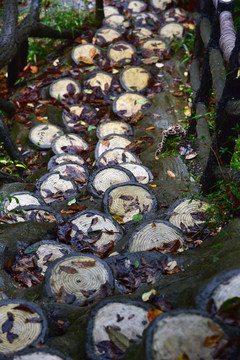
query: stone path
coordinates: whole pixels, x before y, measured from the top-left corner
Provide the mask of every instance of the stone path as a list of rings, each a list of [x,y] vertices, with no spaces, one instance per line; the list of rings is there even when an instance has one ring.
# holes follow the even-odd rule
[[[170,137],[172,132],[179,132],[177,125],[184,112],[185,100],[177,95],[180,85],[185,82],[185,69],[177,53],[170,58],[169,45],[172,37],[183,36],[191,22],[185,13],[179,9],[165,10],[165,1],[152,1],[151,5],[135,0],[120,5],[106,5],[107,16],[103,22],[104,26],[94,34],[91,29],[85,32],[72,51],[63,58],[55,60],[47,70],[49,75],[28,86],[24,91],[30,91],[35,114],[31,114],[32,125],[30,133],[28,122],[22,131],[28,134],[32,150],[22,142],[26,158],[32,162],[28,179],[32,182],[8,184],[1,187],[1,195],[6,197],[0,226],[1,260],[0,353],[6,355],[23,352],[17,359],[30,359],[23,351],[33,352],[33,358],[46,358],[41,352],[50,353],[50,359],[118,359],[123,357],[127,349],[126,359],[197,359],[230,358],[236,355],[235,347],[226,340],[236,335],[235,327],[230,331],[210,318],[206,308],[213,304],[210,314],[234,324],[238,321],[222,310],[222,304],[229,298],[239,296],[238,257],[231,257],[231,249],[238,253],[237,235],[240,225],[234,222],[222,236],[209,239],[201,246],[202,227],[206,219],[207,202],[197,199],[189,201],[192,195],[197,195],[200,189],[190,176],[180,155],[168,155],[156,160],[155,155],[161,132]],[[36,161],[47,165],[35,172]],[[223,258],[225,274],[221,275]],[[21,105],[24,99],[19,95],[18,101]],[[140,342],[143,336],[147,342]],[[139,344],[129,348],[134,342]]]

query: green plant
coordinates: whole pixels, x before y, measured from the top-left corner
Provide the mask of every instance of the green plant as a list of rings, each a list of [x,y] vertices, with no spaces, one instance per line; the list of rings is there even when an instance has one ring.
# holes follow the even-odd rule
[[[172,49],[175,54],[179,52],[180,50],[184,53],[182,54],[181,55],[182,61],[180,62],[180,66],[181,65],[189,61],[191,57],[193,47],[194,43],[194,30],[188,30],[186,36],[184,39],[178,38],[180,39],[174,39],[172,40],[170,45]]]

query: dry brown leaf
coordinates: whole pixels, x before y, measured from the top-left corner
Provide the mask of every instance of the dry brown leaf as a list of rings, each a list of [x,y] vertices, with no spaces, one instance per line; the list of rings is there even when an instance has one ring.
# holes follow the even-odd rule
[[[87,57],[80,56],[78,59],[79,62],[82,62],[86,64],[92,64],[90,65],[94,64],[94,62],[91,58]]]
[[[38,72],[38,67],[36,66],[30,66],[30,70],[32,74],[34,74]]]
[[[96,260],[94,259],[90,259],[92,260],[82,261],[73,261],[72,264],[80,268],[87,268],[94,267],[96,262]]]
[[[214,335],[210,336],[207,336],[204,341],[204,346],[212,348],[217,346],[219,342],[222,338],[224,336],[220,335]]]
[[[144,114],[140,111],[138,111],[138,113],[131,119],[129,123],[131,124],[135,124],[140,120],[142,119],[143,115]]]
[[[72,267],[68,266],[60,266],[60,270],[64,272],[69,274],[73,274],[77,273],[77,270]]]

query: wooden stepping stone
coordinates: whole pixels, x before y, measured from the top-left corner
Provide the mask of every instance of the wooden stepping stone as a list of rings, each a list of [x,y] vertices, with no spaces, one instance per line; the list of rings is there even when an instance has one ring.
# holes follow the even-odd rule
[[[55,80],[50,86],[49,91],[50,96],[56,99],[61,102],[62,101],[67,100],[65,99],[69,96],[79,95],[81,91],[81,89],[80,85],[77,81],[70,78],[63,78]]]
[[[99,47],[93,44],[89,43],[84,43],[86,44],[81,44],[72,49],[72,58],[74,62],[78,65],[81,63],[88,64],[94,64],[94,59],[98,54],[98,56],[101,55],[101,51]]]
[[[109,59],[110,60],[115,63],[120,65],[121,64],[122,65],[130,63],[133,59],[134,55],[136,54],[136,50],[135,47],[128,43],[123,41],[119,41],[121,42],[117,42],[109,46],[107,55]]]
[[[210,205],[206,202],[199,200],[182,199],[184,200],[177,201],[167,212],[172,214],[169,218],[169,222],[182,230],[189,231],[191,227],[193,227],[196,225],[200,226],[204,224],[207,219],[207,215],[205,213]]]
[[[46,174],[40,178],[36,185],[39,190],[39,192],[45,203],[50,204],[56,202],[60,202],[68,200],[72,200],[73,198],[77,196],[77,188],[75,184],[72,180],[67,177],[63,176],[60,173],[56,172],[54,173]]]
[[[114,148],[116,149],[109,150],[105,152],[100,156],[98,158],[96,162],[96,167],[98,168],[103,166],[112,165],[117,165],[121,163],[126,162],[141,163],[139,158],[133,153],[127,150],[120,148]]]
[[[52,142],[59,136],[63,134],[63,132],[61,128],[55,125],[46,123],[44,124],[40,124],[33,127],[32,128],[29,133],[29,140],[38,147],[43,149],[47,149],[51,147]]]
[[[145,222],[140,226],[136,228],[129,241],[129,252],[145,251],[154,250],[164,250],[173,252],[177,252],[178,248],[183,248],[184,237],[182,233],[179,229],[172,225],[168,222],[159,220],[153,220],[151,221]]]
[[[227,300],[235,298],[240,298],[240,273],[238,269],[239,273],[231,274],[232,273],[226,274],[224,275],[226,276],[222,276],[222,280],[220,284],[214,289],[212,296],[212,298],[216,307],[217,311],[219,311],[221,307]]]
[[[123,236],[123,232],[117,222],[113,220],[113,218],[105,214],[95,210],[90,211],[86,210],[77,214],[77,215],[71,218],[63,227],[59,226],[58,233],[59,239],[74,247],[78,251],[83,252],[87,252],[96,255],[100,257],[104,257],[115,245]]]
[[[48,295],[58,302],[63,303],[74,303],[80,305],[85,305],[91,302],[93,302],[96,297],[104,297],[111,294],[113,283],[113,277],[110,269],[106,263],[95,256],[91,255],[68,255],[51,263],[47,270],[45,277],[45,288]]]
[[[151,324],[147,330],[146,335],[146,340],[145,353],[146,359],[158,360],[163,359],[174,360],[182,358],[184,359],[183,355],[190,360],[198,360],[202,359],[207,360],[212,360],[214,351],[217,347],[219,349],[227,343],[225,335],[222,328],[215,322],[211,318],[194,311],[170,311],[172,312],[160,315]],[[221,334],[223,336],[209,347],[210,341]]]
[[[161,39],[157,38],[153,38],[155,39],[149,39],[144,41],[142,44],[141,48],[143,57],[148,58],[154,56],[158,57],[161,56],[163,51],[167,50],[167,46],[166,42]]]
[[[132,136],[133,134],[132,127],[128,124],[122,121],[107,121],[109,122],[104,122],[102,123],[97,127],[96,134],[99,139],[101,139],[111,134],[115,134],[128,136]]]
[[[112,134],[113,135],[108,135],[105,137],[99,140],[96,146],[95,151],[95,157],[96,159],[100,156],[106,151],[116,148],[120,148],[124,149],[131,144],[131,141],[126,137],[122,135]]]
[[[66,134],[68,135],[63,135],[58,137],[52,144],[52,148],[53,152],[57,155],[64,153],[70,154],[79,155],[84,151],[88,151],[89,147],[87,143],[78,135],[74,134]]]
[[[161,27],[159,30],[159,34],[164,40],[169,41],[175,38],[183,37],[184,30],[184,26],[183,25],[176,22],[169,22]]]
[[[25,222],[29,221],[34,222],[61,222],[62,220],[61,216],[58,214],[50,207],[42,205],[38,206],[32,205],[28,205],[30,206],[23,206],[14,210],[14,213],[9,213],[5,215],[1,216],[0,223],[4,224],[5,223],[12,224],[21,222]]]
[[[143,184],[147,184],[153,180],[153,176],[150,170],[146,167],[141,164],[126,162],[124,163],[120,163],[119,165],[124,168],[130,171],[134,176],[137,182]]]
[[[97,44],[102,46],[107,44],[111,44],[113,41],[117,41],[117,39],[120,39],[122,35],[121,32],[116,29],[109,27],[106,27],[98,29],[94,36],[93,41],[94,44]]]
[[[149,108],[151,104],[150,100],[146,97],[135,92],[131,92],[133,93],[126,93],[122,94],[115,99],[113,103],[113,110],[115,114],[116,114],[120,117],[126,120],[129,120],[134,117],[138,114],[142,114],[143,113]]]
[[[128,4],[127,8],[129,9],[127,10],[131,10],[134,13],[139,13],[145,11],[147,7],[147,5],[144,1],[138,0],[131,0]]]
[[[71,359],[64,356],[54,349],[47,348],[45,349],[40,349],[38,350],[34,349],[30,349],[26,350],[22,353],[20,353],[12,358],[12,360],[71,360]]]
[[[148,327],[149,324],[147,307],[142,303],[138,302],[134,302],[130,300],[126,301],[118,301],[105,301],[91,312],[87,329],[87,342],[86,347],[88,358],[94,360],[102,358],[108,358],[108,351],[111,352],[111,349],[115,349],[114,354],[118,354],[120,359],[131,343],[135,343],[140,341],[143,335],[144,330]],[[117,346],[115,341],[112,341],[114,334],[116,338],[122,339],[121,344],[123,346]]]
[[[111,15],[115,15],[120,13],[119,12],[117,8],[113,6],[104,6],[104,14],[105,18]]]
[[[32,346],[36,345],[41,342],[44,343],[44,339],[47,327],[47,322],[40,307],[34,303],[22,300],[9,300],[0,302],[0,354],[10,355],[26,348],[31,345]]]
[[[143,12],[135,15],[134,13],[134,23],[136,27],[142,27],[146,26],[151,28],[152,27],[156,27],[159,22],[159,19],[157,15],[153,13],[149,12]]]
[[[109,16],[108,16],[103,19],[103,25],[114,28],[119,29],[123,31],[125,31],[130,25],[130,23],[127,18],[122,15],[118,14],[114,14]]]
[[[84,84],[87,89],[92,88],[100,88],[102,94],[107,94],[109,91],[112,84],[113,76],[107,73],[102,71],[98,71],[90,76],[85,82]]]
[[[150,2],[151,6],[155,8],[156,10],[160,10],[162,11],[166,9],[168,5],[174,2],[173,0],[150,0]]]
[[[24,206],[35,205],[37,206],[42,204],[42,200],[36,195],[30,192],[24,191],[20,192],[16,192],[11,194],[4,200],[3,205],[3,210],[6,212],[12,211],[17,208],[20,207]]]
[[[114,185],[105,192],[103,200],[103,204],[105,212],[109,213],[120,223],[126,223],[130,221],[135,221],[140,220],[144,217],[151,215],[155,210],[157,205],[157,201],[155,195],[145,186],[141,184],[134,182],[130,182],[118,185]]]
[[[79,132],[84,131],[86,130],[86,126],[90,125],[94,125],[98,122],[96,110],[91,107],[87,105],[73,105],[69,107],[69,111],[65,110],[63,112],[63,122],[68,131]]]
[[[50,263],[56,259],[75,252],[72,248],[64,244],[60,244],[55,241],[43,240],[27,247],[24,251],[20,251],[16,256],[16,260],[11,266],[9,270],[11,275],[17,283],[18,282],[22,286],[26,287],[30,287],[35,286],[41,284],[44,279],[45,273]]]
[[[132,30],[132,34],[140,40],[142,40],[147,39],[153,35],[152,31],[149,29],[145,27],[137,27],[133,29]]]
[[[63,153],[63,154],[52,156],[54,157],[51,157],[48,163],[48,169],[49,171],[54,167],[63,163],[70,162],[79,163],[77,164],[84,165],[85,163],[85,161],[79,156],[71,154],[67,154]]]
[[[109,187],[113,185],[131,181],[135,181],[135,179],[132,173],[126,169],[122,168],[124,167],[116,166],[112,165],[112,166],[103,167],[99,169],[92,174],[90,178],[89,185],[89,189],[94,196],[99,197],[103,197],[103,196],[105,192]]]
[[[149,83],[150,77],[150,75],[147,70],[144,69],[140,67],[134,66],[128,68],[123,70],[120,75],[120,82],[123,88],[127,91],[134,91],[138,92],[142,91],[147,88]]]
[[[51,169],[51,172],[57,172],[62,176],[70,179],[74,181],[78,188],[80,189],[87,184],[89,175],[87,169],[83,166],[77,163],[69,162],[65,163],[63,163],[59,165],[58,165]]]
[[[164,12],[164,18],[166,22],[176,22],[177,20],[181,20],[188,16],[187,15],[187,14],[183,9],[179,8],[172,8]]]

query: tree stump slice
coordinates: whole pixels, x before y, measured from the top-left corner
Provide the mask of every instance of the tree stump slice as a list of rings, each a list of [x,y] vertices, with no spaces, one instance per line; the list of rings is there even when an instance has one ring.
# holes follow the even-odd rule
[[[151,6],[155,8],[156,10],[160,10],[162,11],[166,9],[168,5],[174,2],[173,0],[150,0],[150,2]]]
[[[96,110],[89,106],[84,104],[82,105],[73,105],[69,107],[69,111],[64,110],[63,113],[63,122],[68,131],[73,132],[79,132],[84,131],[86,130],[86,126],[90,125],[94,125],[98,122]]]
[[[51,148],[51,145],[54,140],[59,136],[63,134],[63,132],[61,128],[55,125],[51,124],[40,124],[35,126],[30,130],[29,135],[29,139],[32,143],[38,147],[43,149],[47,149]]]
[[[113,166],[109,166],[101,168],[97,170],[91,175],[89,183],[89,189],[92,194],[97,197],[103,197],[103,196],[105,192],[110,186],[122,183],[131,181],[135,181],[135,178],[131,172],[124,168],[119,166]]]
[[[94,57],[101,55],[101,51],[99,47],[93,44],[89,43],[84,43],[86,44],[81,44],[73,48],[72,53],[71,55],[74,62],[78,65],[82,62],[88,64],[94,64]]]
[[[172,311],[169,313],[159,315],[151,324],[147,330],[146,335],[146,340],[145,355],[148,360],[174,360],[186,357],[190,360],[201,360],[199,359],[209,360],[213,360],[213,353],[216,347],[220,347],[227,343],[225,335],[221,327],[210,318],[196,311]],[[212,338],[220,335],[218,334],[222,334],[219,340],[215,345],[211,346],[208,345]]]
[[[105,18],[111,15],[118,15],[119,13],[118,9],[116,7],[112,6],[104,6],[104,14]]]
[[[116,29],[109,27],[104,27],[97,30],[94,36],[93,41],[94,44],[103,45],[101,46],[110,44],[115,41],[116,41],[121,38],[122,35],[121,32]]]
[[[166,22],[172,22],[181,21],[187,17],[187,14],[183,9],[179,8],[172,8],[164,12],[164,18]]]
[[[66,100],[66,96],[65,98],[64,95],[76,95],[80,94],[81,90],[80,84],[76,81],[70,78],[64,78],[62,79],[58,79],[53,82],[50,86],[49,88],[49,92],[50,96],[60,101],[62,101]]]
[[[172,207],[167,211],[174,214],[168,217],[169,222],[180,229],[188,230],[195,225],[203,225],[207,218],[205,215],[206,210],[209,208],[210,204],[200,200],[196,200],[184,199],[179,201],[172,205]]]
[[[5,224],[5,223],[12,224],[21,222],[25,222],[29,221],[34,222],[61,222],[63,218],[50,207],[41,205],[39,206],[34,205],[30,205],[28,206],[23,206],[19,207],[14,210],[14,213],[11,213],[7,214],[0,219],[0,223]]]
[[[68,221],[69,227],[70,229],[68,233],[70,240],[69,242],[64,239],[64,234],[59,239],[71,244],[78,251],[84,251],[88,250],[88,253],[92,253],[98,256],[102,257],[106,255],[115,245],[118,241],[122,238],[123,234],[122,230],[116,221],[114,221],[112,217],[95,210],[89,211],[85,211],[79,213]],[[94,246],[89,246],[91,244]]]
[[[108,46],[108,54],[107,55],[110,61],[119,65],[125,65],[130,63],[133,59],[136,53],[136,48],[132,45],[124,41],[120,41]]]
[[[103,287],[108,285],[111,289],[113,285],[113,277],[110,269],[106,263],[93,255],[79,255],[81,254],[75,256],[69,255],[55,261],[48,267],[45,278],[45,287],[48,295],[54,298],[57,302],[64,303],[73,303],[85,305],[91,301],[99,295],[105,297],[107,293],[102,294]]]
[[[136,181],[141,184],[147,184],[153,180],[153,176],[150,170],[146,167],[141,164],[127,162],[125,163],[120,163],[119,165],[124,168],[130,171],[134,176]]]
[[[83,166],[77,163],[71,162],[66,162],[68,163],[63,163],[59,165],[58,165],[51,169],[51,172],[58,172],[60,175],[70,179],[73,180],[77,187],[80,189],[88,183],[88,177],[89,177],[87,169]]]
[[[22,351],[17,355],[13,355],[15,356],[11,359],[13,360],[71,360],[70,358],[66,357],[58,351],[54,349],[46,348],[42,349],[37,349],[39,350],[34,349],[30,349]]]
[[[0,347],[0,354],[9,355],[19,351],[31,345],[32,346],[44,341],[47,326],[47,322],[40,308],[35,304],[27,301],[19,300],[0,301],[0,340],[1,338]]]
[[[108,16],[104,18],[103,23],[104,26],[110,27],[124,31],[130,26],[130,23],[126,17],[122,15],[118,14],[115,14]]]
[[[68,254],[75,253],[75,251],[70,247],[64,244],[60,244],[55,241],[43,240],[27,247],[24,251],[20,250],[16,256],[15,262],[11,266],[9,270],[10,274],[17,283],[21,286],[30,288],[31,287],[41,284],[44,279],[45,273],[50,263],[55,260]]]
[[[145,11],[147,7],[147,5],[144,1],[138,0],[134,1],[136,0],[131,0],[128,4],[127,8],[129,9],[127,10],[131,10],[134,13],[139,13]]]
[[[146,251],[153,250],[164,249],[164,244],[168,245],[167,244],[175,242],[176,244],[176,249],[183,248],[184,237],[182,233],[179,229],[172,225],[168,222],[159,220],[154,220],[145,222],[138,227],[136,229],[132,235],[129,241],[129,252]],[[166,252],[168,252],[168,248],[166,246]]]
[[[131,143],[131,142],[128,138],[123,135],[113,134],[109,135],[107,135],[107,136],[99,140],[96,146],[95,151],[95,157],[97,160],[99,156],[100,156],[106,151],[116,148],[120,148],[124,149],[128,147]]]
[[[148,316],[148,308],[142,303],[129,300],[116,301],[108,301],[110,300],[101,302],[91,313],[87,329],[87,345],[86,347],[88,358],[92,360],[97,360],[103,357],[107,358],[108,346],[111,344],[113,348],[120,350],[112,340],[113,334],[119,335],[122,341],[125,345],[119,355],[123,355],[125,351],[130,344],[129,341],[133,343],[139,342],[143,335],[144,330],[148,327],[149,323]],[[124,338],[128,340],[124,342]],[[121,358],[121,356],[116,358]]]
[[[135,15],[134,13],[135,25],[137,27],[143,27],[145,26],[151,28],[149,29],[156,27],[159,23],[160,22],[158,17],[157,14],[156,14],[149,12],[142,12],[140,13]]]
[[[107,121],[109,122],[103,122],[97,127],[96,134],[99,139],[105,138],[103,137],[113,134],[123,135],[128,136],[132,136],[133,134],[132,126],[122,121]]]
[[[144,41],[141,46],[142,54],[144,58],[148,58],[154,56],[159,57],[163,54],[161,53],[167,49],[167,45],[165,41],[161,39],[157,38],[153,38],[155,39],[149,39]]]
[[[103,71],[97,71],[89,76],[89,78],[85,81],[84,86],[84,87],[88,89],[91,88],[96,88],[96,87],[100,88],[103,95],[107,94],[112,84],[113,76]]]
[[[41,274],[44,276],[49,265],[49,263],[59,258],[64,256],[75,252],[74,249],[64,244],[60,244],[56,241],[47,240],[43,240],[41,241],[33,244],[27,247],[24,251],[24,255],[28,255],[35,256],[36,258],[36,264],[40,269],[41,267]]]
[[[184,30],[184,26],[181,24],[174,22],[169,22],[161,27],[159,30],[159,34],[164,40],[169,41],[177,37],[181,38],[182,36],[183,38]]]
[[[55,154],[59,155],[63,153],[78,155],[79,155],[84,151],[88,151],[89,149],[87,142],[82,139],[83,138],[76,134],[66,134],[68,135],[63,135],[58,137],[57,139],[53,141],[52,145],[52,149]]]
[[[148,71],[140,67],[134,66],[128,68],[123,70],[120,75],[120,82],[123,88],[127,91],[133,91],[140,92],[146,89],[148,86],[150,78],[150,75]]]
[[[70,200],[77,196],[77,188],[73,181],[68,178],[63,176],[57,172],[58,173],[54,173],[46,174],[40,178],[37,184],[40,194],[43,199],[45,203],[50,204],[54,202],[60,202],[66,200]]]
[[[151,105],[151,104],[150,100],[146,97],[137,93],[133,92],[126,93],[122,94],[115,99],[113,103],[113,110],[115,114],[122,118],[126,120],[130,120],[138,114],[141,113],[141,114],[145,112]]]
[[[71,154],[67,154],[63,153],[62,154],[56,155],[50,158],[49,162],[48,163],[48,169],[49,171],[54,167],[63,163],[68,162],[72,162],[77,163],[81,165],[84,165],[85,163],[85,161],[79,156]]]
[[[132,29],[132,34],[140,40],[142,40],[147,39],[153,35],[152,31],[149,29],[145,27],[134,27],[136,28]]]
[[[4,200],[3,205],[3,210],[6,212],[12,211],[17,208],[19,207],[26,206],[35,205],[37,206],[42,204],[42,200],[36,195],[30,192],[26,191],[21,191],[23,192],[16,192],[11,194]]]
[[[146,186],[139,184],[135,182],[130,182],[126,183],[123,183],[119,185],[114,185],[107,190],[104,195],[103,202],[104,210],[109,213],[120,223],[126,223],[134,220],[134,216],[139,218],[139,215],[144,218],[152,214],[155,210],[157,205],[157,201],[155,196]]]
[[[98,158],[96,162],[96,167],[98,168],[109,165],[117,165],[124,162],[141,163],[140,159],[133,153],[124,149],[120,148],[114,148],[116,149],[109,150],[105,152],[100,156]]]
[[[226,301],[235,297],[240,298],[240,273],[232,276],[231,275],[226,279],[221,279],[223,280],[215,289],[212,295],[212,299],[213,299],[217,310],[219,310],[225,301]]]

